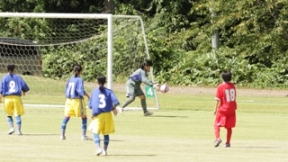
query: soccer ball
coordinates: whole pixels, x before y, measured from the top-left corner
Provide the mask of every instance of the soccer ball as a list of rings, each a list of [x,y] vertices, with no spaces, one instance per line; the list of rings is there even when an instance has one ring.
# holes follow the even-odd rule
[[[162,84],[160,87],[160,91],[163,93],[167,93],[169,90],[169,86],[166,84]]]

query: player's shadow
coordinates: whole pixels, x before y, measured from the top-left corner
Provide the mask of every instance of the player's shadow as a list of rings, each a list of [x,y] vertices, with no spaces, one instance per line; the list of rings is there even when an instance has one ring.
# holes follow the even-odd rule
[[[157,117],[170,118],[188,118],[188,116],[181,116],[167,115],[153,115],[148,117]]]
[[[154,157],[158,155],[155,154],[109,154],[109,156],[122,157],[120,156],[125,157],[134,157],[132,156],[141,157]]]
[[[247,147],[244,146],[240,147],[242,146],[237,146],[234,148],[238,148],[251,149],[278,149],[281,147],[277,147],[265,146],[245,146]]]
[[[28,134],[24,133],[26,134],[22,134],[22,136],[61,136],[58,134],[35,134],[37,133],[33,134]]]

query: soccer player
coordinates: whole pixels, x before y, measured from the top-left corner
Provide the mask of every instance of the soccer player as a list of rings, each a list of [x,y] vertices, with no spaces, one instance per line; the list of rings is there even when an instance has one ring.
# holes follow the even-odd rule
[[[130,75],[128,80],[126,83],[126,97],[128,98],[124,103],[121,108],[118,109],[119,112],[122,113],[125,107],[131,103],[135,100],[135,96],[137,96],[139,97],[141,101],[141,105],[144,113],[144,116],[150,116],[154,113],[148,111],[147,109],[146,100],[145,94],[143,92],[141,88],[141,83],[143,83],[156,89],[159,90],[159,86],[148,79],[148,72],[150,72],[150,67],[154,65],[153,64],[152,61],[147,59],[147,60],[144,61],[140,68]]]
[[[21,116],[24,115],[24,109],[23,104],[21,98],[22,93],[24,97],[25,93],[29,91],[29,88],[23,79],[18,75],[14,73],[15,68],[15,64],[10,64],[7,66],[8,74],[2,77],[1,85],[0,90],[0,102],[1,104],[1,99],[3,96],[3,106],[5,111],[7,115],[7,119],[10,129],[8,133],[9,135],[13,134],[15,130],[14,131],[13,117],[12,119],[13,114],[15,115],[16,123],[18,130],[18,135],[22,135],[21,128],[22,123]]]
[[[84,94],[89,100],[90,96],[85,92],[84,88],[84,84],[82,79],[80,76],[82,72],[82,66],[80,65],[75,65],[73,70],[74,72],[74,76],[73,76],[67,81],[65,91],[66,98],[64,116],[65,116],[62,122],[61,129],[61,134],[60,138],[61,140],[65,140],[66,138],[65,134],[66,126],[71,116],[74,117],[81,117],[82,119],[82,135],[81,139],[84,140],[89,140],[89,139],[86,135],[87,123],[86,108],[86,104],[84,101]]]
[[[218,85],[216,92],[216,106],[214,112],[215,118],[214,127],[214,131],[216,139],[214,143],[214,147],[218,147],[222,141],[220,137],[220,127],[225,127],[227,131],[226,142],[225,147],[231,147],[230,142],[232,134],[232,128],[234,128],[236,124],[236,111],[237,107],[236,98],[236,90],[235,86],[232,82],[231,84],[232,73],[229,71],[223,71],[222,74],[222,78],[224,82]]]
[[[107,154],[107,150],[109,142],[109,134],[114,133],[115,131],[113,117],[111,111],[113,111],[114,115],[118,115],[117,114],[116,106],[119,105],[119,102],[113,91],[104,87],[104,85],[106,82],[106,77],[102,75],[98,75],[97,79],[99,86],[99,87],[94,89],[91,94],[91,97],[89,103],[89,108],[92,109],[92,116],[93,120],[89,126],[89,130],[93,131],[94,136],[94,140],[96,147],[96,154],[98,157],[101,153],[106,156]],[[99,134],[103,134],[104,136],[104,145],[103,152],[100,146],[100,139]]]

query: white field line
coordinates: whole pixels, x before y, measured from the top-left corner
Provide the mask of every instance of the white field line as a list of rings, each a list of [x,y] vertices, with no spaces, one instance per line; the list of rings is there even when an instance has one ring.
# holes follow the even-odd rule
[[[63,105],[49,104],[24,104],[24,107],[35,108],[63,108],[65,107],[64,103]],[[125,111],[138,111],[143,109],[139,107],[138,107],[127,107],[126,106]],[[157,108],[149,107],[146,109],[151,110],[160,110]],[[1,102],[0,104],[2,106],[3,106]]]

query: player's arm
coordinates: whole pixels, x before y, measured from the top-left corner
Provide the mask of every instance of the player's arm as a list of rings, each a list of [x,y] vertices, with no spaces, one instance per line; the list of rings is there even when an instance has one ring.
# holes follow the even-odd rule
[[[141,70],[141,75],[142,81],[141,79],[142,83],[143,83],[154,88],[154,89],[159,90],[159,84],[154,83],[148,79],[146,72],[143,70]]]
[[[30,90],[28,86],[25,81],[21,78],[22,88],[23,95],[26,95],[24,94]]]
[[[220,105],[220,100],[216,98],[216,103],[214,111],[214,115],[216,115],[217,112]]]
[[[79,97],[83,98],[84,96],[85,91],[84,90],[84,85],[82,79],[80,82],[79,79],[77,84],[76,82],[76,86],[75,89],[79,96]]]
[[[2,99],[3,89],[3,80],[0,85],[0,103],[2,103]]]
[[[117,111],[116,107],[119,105],[120,105],[120,103],[113,91],[112,90],[111,97],[111,98],[113,106],[112,110],[114,115],[116,116],[118,112]]]
[[[90,99],[90,97],[88,93],[87,94],[85,90],[84,93],[84,94],[88,99],[89,101]]]
[[[89,109],[92,109],[93,101],[94,103],[93,98],[96,99],[92,96],[94,96],[94,92],[93,90],[90,96],[91,96],[91,99],[89,99],[88,106]]]

